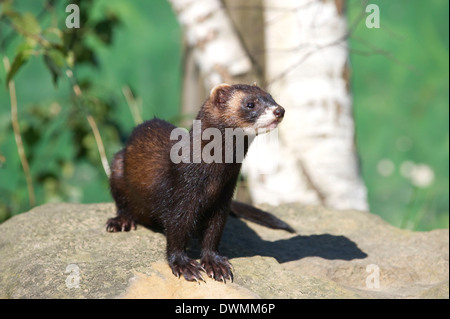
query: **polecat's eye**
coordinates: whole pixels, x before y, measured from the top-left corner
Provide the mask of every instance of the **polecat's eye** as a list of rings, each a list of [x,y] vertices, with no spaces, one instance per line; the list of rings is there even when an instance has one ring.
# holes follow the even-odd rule
[[[246,107],[247,105],[247,108],[254,108],[255,106],[255,104],[251,102],[247,103]]]

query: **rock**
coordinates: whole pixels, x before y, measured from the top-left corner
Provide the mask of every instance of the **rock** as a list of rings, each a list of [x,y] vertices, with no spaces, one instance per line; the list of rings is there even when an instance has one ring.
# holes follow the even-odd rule
[[[165,235],[140,226],[136,231],[125,233],[109,233],[105,231],[106,219],[115,215],[113,204],[47,204],[33,209],[29,212],[14,217],[0,225],[0,298],[449,298],[449,231],[413,232],[395,228],[370,213],[354,211],[334,211],[319,207],[307,207],[296,204],[283,205],[275,208],[264,207],[293,226],[297,234],[271,229],[229,217],[221,243],[221,252],[229,257],[234,267],[234,282],[225,284],[206,279],[207,283],[193,283],[174,277],[165,260]],[[190,249],[190,254],[198,259],[199,245],[194,243]]]

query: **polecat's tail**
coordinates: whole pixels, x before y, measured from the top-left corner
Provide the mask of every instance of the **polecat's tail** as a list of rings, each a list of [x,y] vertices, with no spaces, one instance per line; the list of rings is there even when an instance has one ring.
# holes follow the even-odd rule
[[[286,223],[269,213],[261,210],[250,205],[236,201],[232,201],[231,206],[231,215],[235,217],[243,218],[263,226],[275,229],[280,229],[285,230],[292,233],[296,233],[294,229]]]

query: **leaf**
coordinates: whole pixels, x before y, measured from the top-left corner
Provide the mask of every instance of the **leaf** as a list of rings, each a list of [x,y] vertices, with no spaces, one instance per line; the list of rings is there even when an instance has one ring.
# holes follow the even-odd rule
[[[51,73],[52,75],[54,85],[56,85],[59,77],[62,73],[62,69],[65,64],[65,58],[61,51],[53,49],[49,49],[44,55],[44,61],[47,67]]]
[[[13,12],[9,15],[15,29],[19,32],[25,36],[31,36],[40,34],[42,30],[37,20],[32,13],[27,12],[22,14],[17,12]]]
[[[9,70],[7,70],[6,85],[8,85],[20,68],[27,62],[34,51],[33,51],[37,43],[34,39],[26,38],[25,41],[18,45],[16,55]]]
[[[13,9],[13,0],[2,0],[4,1],[0,1],[0,9],[1,15],[5,15],[8,16],[12,14],[13,14],[14,10]]]
[[[119,20],[116,16],[111,14],[109,17],[102,20],[97,23],[94,27],[94,31],[97,36],[103,43],[107,45],[111,45],[114,27],[119,24]]]
[[[6,81],[6,85],[9,85],[9,83],[13,78],[18,71],[29,59],[31,55],[31,54],[30,50],[21,50],[15,57],[8,72],[7,73]]]

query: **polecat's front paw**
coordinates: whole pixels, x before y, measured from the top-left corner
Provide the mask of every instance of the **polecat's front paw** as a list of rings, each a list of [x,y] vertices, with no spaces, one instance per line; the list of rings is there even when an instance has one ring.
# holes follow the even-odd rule
[[[207,275],[217,281],[223,281],[225,284],[227,280],[233,281],[232,266],[226,257],[215,254],[209,254],[202,257],[201,262],[202,267],[204,268]]]
[[[200,280],[205,281],[200,272],[205,270],[196,260],[190,258],[185,255],[175,255],[175,254],[169,257],[169,265],[172,269],[172,273],[179,278],[181,274],[186,280],[191,281],[198,281]]]

